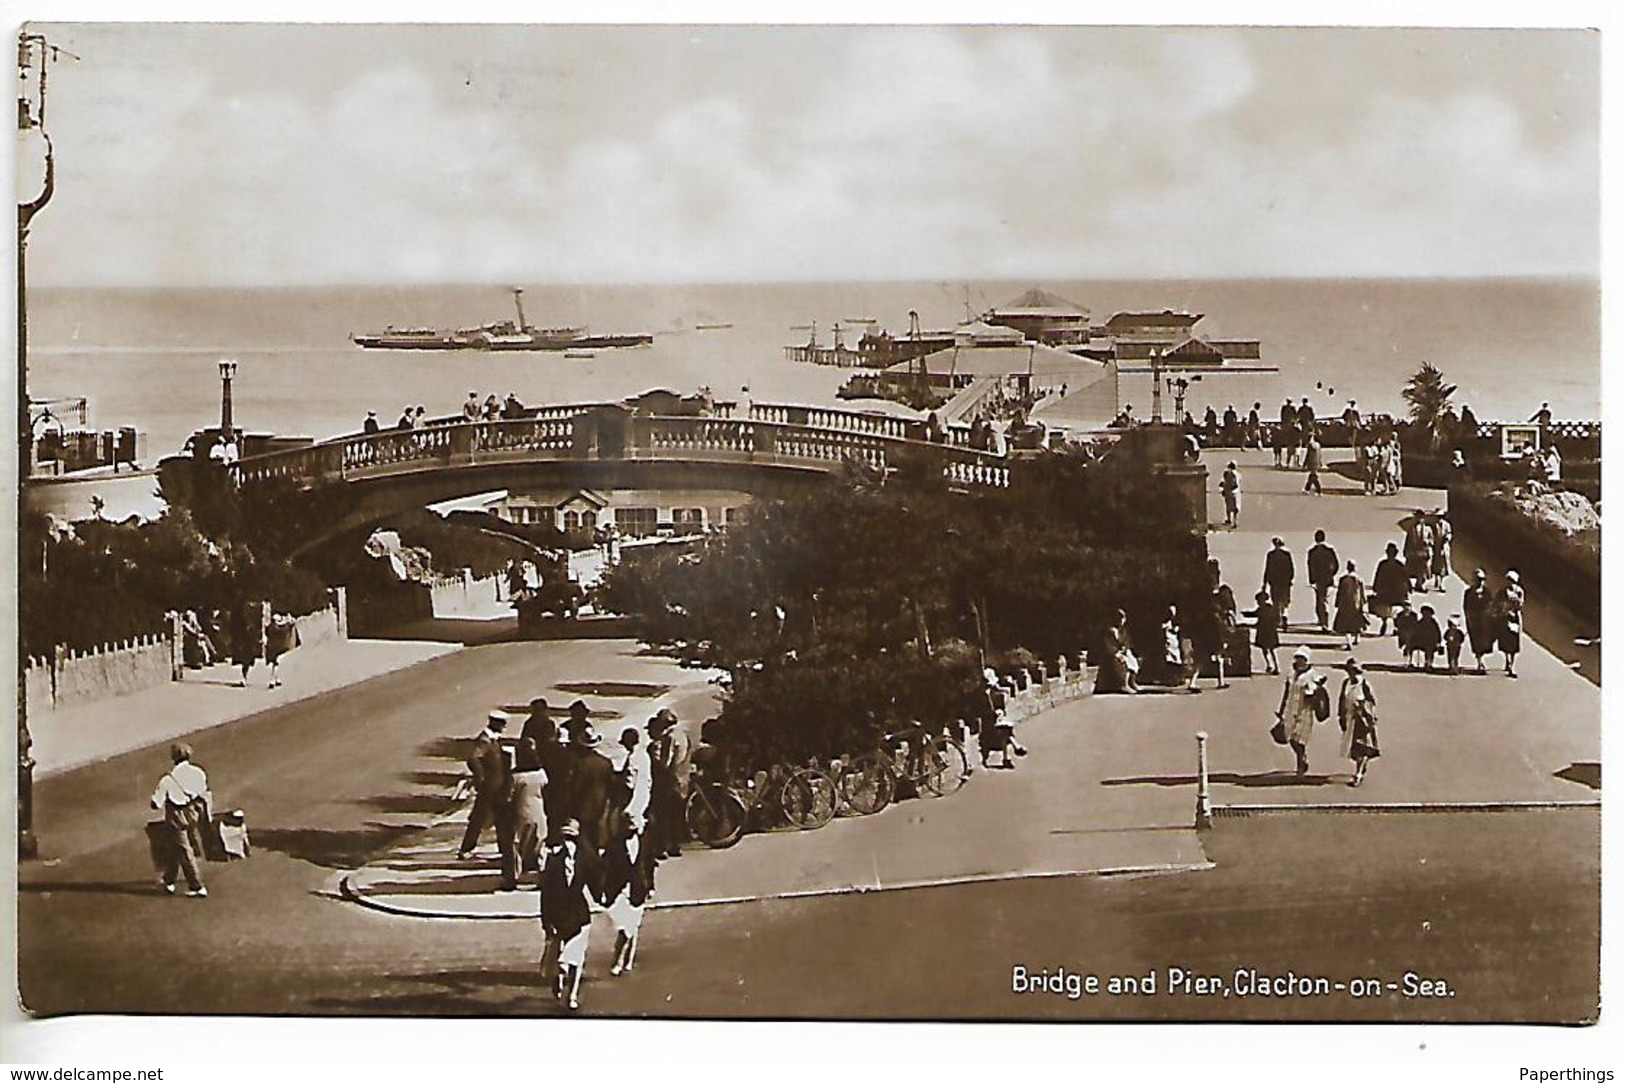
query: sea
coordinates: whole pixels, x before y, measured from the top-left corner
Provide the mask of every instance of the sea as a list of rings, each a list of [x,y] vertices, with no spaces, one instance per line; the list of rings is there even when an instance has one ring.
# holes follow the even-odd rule
[[[1192,386],[1185,406],[1195,414],[1233,404],[1242,415],[1255,400],[1271,413],[1284,396],[1309,397],[1324,414],[1339,413],[1351,397],[1367,412],[1403,413],[1401,387],[1424,361],[1436,365],[1481,420],[1523,421],[1548,400],[1558,419],[1601,417],[1600,286],[1591,280],[1351,280],[1047,281],[669,285],[526,286],[524,300],[528,322],[538,326],[588,325],[594,333],[652,332],[653,345],[571,358],[561,354],[362,350],[348,336],[394,326],[462,327],[512,318],[512,297],[506,286],[105,289],[38,288],[30,291],[28,393],[34,399],[87,397],[92,428],[135,427],[146,434],[148,460],[177,451],[191,432],[219,422],[219,360],[238,361],[233,390],[235,421],[249,431],[321,438],[358,431],[369,408],[387,428],[407,406],[424,405],[430,416],[456,413],[468,393],[516,395],[527,404],[616,399],[658,387],[688,393],[705,386],[724,399],[748,385],[755,402],[830,402],[851,372],[786,361],[783,346],[807,343],[813,325],[825,345],[839,323],[850,346],[868,324],[905,335],[913,309],[926,329],[948,328],[1037,286],[1077,303],[1101,323],[1114,312],[1180,310],[1203,314],[1195,331],[1214,338],[1258,338],[1271,374],[1211,374]],[[1151,375],[1125,374],[1120,393],[1142,418],[1150,412]]]

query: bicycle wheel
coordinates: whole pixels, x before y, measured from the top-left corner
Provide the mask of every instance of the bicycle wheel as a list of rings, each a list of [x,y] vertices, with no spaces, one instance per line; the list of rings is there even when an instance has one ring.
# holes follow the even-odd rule
[[[891,803],[895,792],[895,781],[888,761],[875,752],[854,758],[842,774],[839,783],[842,812],[858,815],[869,815],[881,811]]]
[[[939,797],[955,792],[963,785],[968,775],[968,763],[962,746],[951,738],[944,735],[933,739],[926,744],[923,755],[923,786],[919,789],[923,795]]]
[[[839,800],[834,782],[824,772],[811,768],[802,768],[792,775],[781,790],[779,804],[787,821],[798,829],[807,830],[822,827],[834,817]]]
[[[697,787],[690,795],[685,812],[685,818],[691,836],[711,848],[726,848],[736,843],[744,833],[747,811],[744,802],[722,783],[712,782]]]

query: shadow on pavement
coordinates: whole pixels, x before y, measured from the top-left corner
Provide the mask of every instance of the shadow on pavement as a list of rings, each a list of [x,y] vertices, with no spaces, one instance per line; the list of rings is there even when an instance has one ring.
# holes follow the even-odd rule
[[[277,829],[253,829],[251,836],[252,845],[257,849],[272,851],[325,868],[354,870],[418,829],[409,827],[381,827],[373,830]]]
[[[1594,790],[1601,790],[1601,763],[1589,762],[1576,762],[1555,773],[1554,777],[1560,778],[1586,786]]]
[[[91,881],[46,883],[36,882],[19,882],[18,891],[25,894],[44,894],[65,893],[140,896],[157,898],[163,896],[153,880],[118,882],[95,882]]]
[[[448,812],[454,803],[449,794],[383,794],[359,799],[355,802],[390,814],[415,813],[433,815]]]
[[[1242,787],[1287,787],[1320,786],[1331,784],[1337,776],[1314,773],[1299,775],[1291,771],[1274,771],[1249,774],[1222,772],[1210,773],[1210,783],[1234,785]],[[1102,780],[1102,786],[1151,785],[1167,787],[1195,786],[1197,780],[1195,775],[1171,775],[1167,776],[1143,776]]]

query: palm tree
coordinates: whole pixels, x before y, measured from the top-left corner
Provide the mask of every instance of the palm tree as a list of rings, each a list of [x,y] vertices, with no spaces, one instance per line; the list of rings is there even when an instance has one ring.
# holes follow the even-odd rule
[[[1449,434],[1444,431],[1449,422],[1445,413],[1458,386],[1445,382],[1442,372],[1428,361],[1409,379],[1401,394],[1408,405],[1411,418],[1420,431],[1427,435],[1430,448],[1437,450]]]

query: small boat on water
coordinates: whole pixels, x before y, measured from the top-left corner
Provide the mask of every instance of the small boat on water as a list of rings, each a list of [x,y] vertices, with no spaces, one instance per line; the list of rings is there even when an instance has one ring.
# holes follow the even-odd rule
[[[596,356],[595,352],[588,350],[565,350],[564,355],[565,359],[576,360],[591,359]]]
[[[695,330],[700,331],[717,330],[732,329],[733,323],[699,323],[695,325]]]
[[[522,289],[513,291],[517,319],[448,331],[432,328],[397,328],[392,326],[379,333],[351,335],[352,340],[358,347],[372,349],[453,350],[492,351],[565,351],[573,349],[621,348],[652,345],[653,334],[591,334],[585,326],[538,328],[527,323],[522,305]]]

